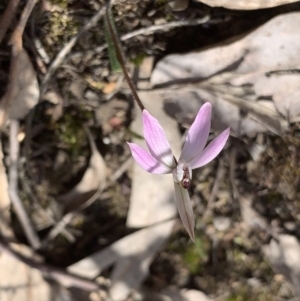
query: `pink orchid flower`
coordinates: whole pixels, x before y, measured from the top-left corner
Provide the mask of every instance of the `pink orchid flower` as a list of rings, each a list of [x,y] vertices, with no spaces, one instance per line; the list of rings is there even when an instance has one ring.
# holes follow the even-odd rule
[[[174,181],[176,205],[182,222],[191,238],[194,242],[194,218],[192,206],[187,189],[190,185],[192,178],[192,169],[199,168],[207,164],[215,158],[221,151],[224,148],[230,133],[229,127],[213,140],[206,146],[211,126],[211,113],[212,109],[211,104],[207,102],[200,109],[196,117],[187,134],[181,155],[178,161],[175,159],[163,129],[158,122],[147,110],[143,110],[142,118],[144,129],[144,137],[148,146],[149,152],[134,143],[128,143],[133,157],[138,164],[145,170],[150,173],[157,174],[165,174],[172,173]]]

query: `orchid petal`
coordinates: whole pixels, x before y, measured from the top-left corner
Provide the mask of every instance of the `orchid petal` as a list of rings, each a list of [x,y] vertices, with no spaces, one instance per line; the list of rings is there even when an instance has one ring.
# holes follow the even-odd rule
[[[194,223],[195,225],[192,205],[190,199],[190,197],[187,190],[182,187],[177,183],[174,181],[175,192],[175,196],[176,204],[178,212],[183,224],[192,240],[195,241],[194,230]]]
[[[166,166],[170,168],[174,168],[175,164],[174,157],[167,139],[163,129],[158,122],[147,110],[143,110],[143,116],[144,136],[151,155],[158,161]]]
[[[183,149],[182,153],[180,158],[184,159],[184,160],[189,163],[202,152],[207,142],[211,125],[211,113],[212,109],[211,104],[207,102],[200,109],[193,123],[188,131]]]
[[[192,169],[194,169],[198,168],[207,164],[215,158],[221,151],[224,147],[228,139],[230,132],[230,128],[228,128],[210,142],[206,148],[195,158],[190,162]]]
[[[164,174],[171,173],[171,169],[164,165],[159,162],[154,158],[145,150],[141,147],[133,143],[131,143],[127,142],[127,143],[130,148],[132,155],[135,160],[142,168],[150,173],[157,174]]]

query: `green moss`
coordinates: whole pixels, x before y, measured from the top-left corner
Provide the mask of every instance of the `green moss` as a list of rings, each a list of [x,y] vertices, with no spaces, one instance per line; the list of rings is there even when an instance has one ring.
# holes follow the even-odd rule
[[[68,7],[70,3],[70,0],[50,0],[50,2],[53,6],[54,5],[58,6],[63,9],[69,8]]]
[[[144,137],[133,131],[129,129],[126,129],[126,135],[127,133],[130,138],[131,140],[131,138],[135,138],[140,140],[144,140]]]
[[[155,3],[156,6],[162,6],[166,5],[169,1],[170,0],[156,0]]]
[[[268,194],[265,196],[264,201],[269,203],[281,201],[282,200],[282,196],[278,191],[274,190],[270,190]]]
[[[197,237],[195,241],[195,244],[190,244],[184,252],[183,255],[183,259],[186,266],[190,272],[191,274],[195,274],[200,270],[203,263],[207,262],[208,258],[208,255],[209,243],[202,238],[201,237]]]
[[[64,14],[60,12],[53,12],[51,15],[49,22],[49,29],[51,33],[51,39],[55,42],[62,42],[67,40],[78,32],[78,23],[74,21],[74,19],[70,16],[66,14]]]
[[[296,182],[300,173],[300,157],[299,153],[300,141],[298,137],[300,129],[295,125],[289,132],[280,137],[276,137],[270,138],[270,146],[262,156],[262,165],[261,163],[259,172],[263,175],[262,179],[262,183],[264,183],[272,189],[275,185],[277,191],[284,197],[290,200],[297,199],[300,195],[300,190],[299,186],[295,185]]]
[[[73,36],[77,34],[81,26],[78,22],[74,20],[73,16],[68,13],[69,8],[71,3],[67,0],[51,0],[51,4],[53,5],[54,9],[47,17],[46,21],[43,19],[36,22],[43,24],[42,25],[42,29],[43,33],[41,37],[44,46],[47,52],[50,55],[54,56],[58,49],[62,48],[64,44],[70,40]]]
[[[73,119],[72,120],[68,114],[67,116],[62,119],[56,126],[56,134],[60,141],[70,152],[72,157],[77,156],[79,153],[79,149],[82,143],[82,139],[84,139],[83,134],[83,129],[76,124]]]
[[[91,112],[84,110],[79,108],[79,111],[73,112],[68,112],[54,125],[55,129],[55,133],[58,138],[60,143],[67,149],[72,159],[73,158],[79,155],[82,151],[82,146],[86,144],[87,135],[82,125],[83,122],[91,118]]]
[[[110,215],[113,216],[120,218],[126,218],[128,211],[129,202],[128,204],[129,197],[125,195],[124,194],[120,185],[114,185],[110,190],[111,196],[108,210]]]
[[[139,53],[133,58],[129,60],[136,66],[140,66],[141,65],[143,61],[147,56],[145,53]]]
[[[253,292],[253,290],[248,287],[240,287],[239,289],[228,298],[227,297],[226,301],[271,301],[273,300],[273,296],[272,294],[268,294],[265,292]]]

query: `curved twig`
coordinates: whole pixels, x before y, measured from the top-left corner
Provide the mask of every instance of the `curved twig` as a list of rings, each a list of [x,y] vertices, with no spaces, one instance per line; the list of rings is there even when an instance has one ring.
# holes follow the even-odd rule
[[[45,263],[36,261],[31,258],[27,257],[12,249],[6,239],[0,235],[0,250],[31,267],[37,269],[43,273],[47,277],[62,283],[66,286],[72,287],[71,286],[83,289],[89,291],[93,291],[103,289],[101,286],[94,281],[71,274],[61,269],[56,268]]]

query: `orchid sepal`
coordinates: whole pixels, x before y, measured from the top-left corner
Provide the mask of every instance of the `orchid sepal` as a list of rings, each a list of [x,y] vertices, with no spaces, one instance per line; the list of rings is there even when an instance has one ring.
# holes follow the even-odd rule
[[[131,143],[127,142],[128,145],[131,151],[133,157],[136,162],[145,170],[150,173],[157,174],[167,174],[172,172],[172,169],[167,166],[164,165],[159,162],[148,152],[144,149],[138,145],[134,143]]]

